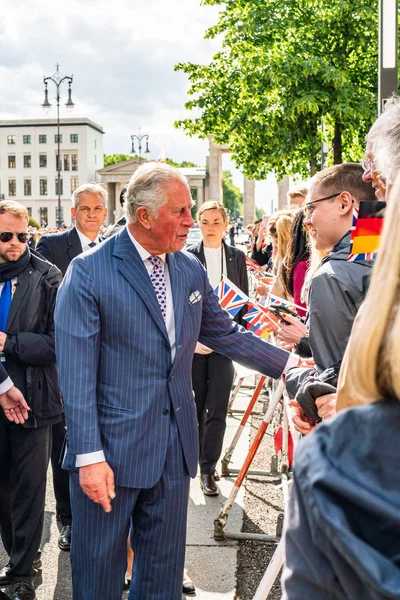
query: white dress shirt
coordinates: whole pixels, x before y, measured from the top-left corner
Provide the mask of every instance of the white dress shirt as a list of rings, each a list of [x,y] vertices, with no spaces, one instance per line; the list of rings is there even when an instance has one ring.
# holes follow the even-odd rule
[[[100,239],[98,234],[97,237],[93,241],[84,234],[76,227],[75,227],[79,237],[82,248],[83,253],[84,252],[92,248],[89,244],[93,243],[98,244],[100,243]]]

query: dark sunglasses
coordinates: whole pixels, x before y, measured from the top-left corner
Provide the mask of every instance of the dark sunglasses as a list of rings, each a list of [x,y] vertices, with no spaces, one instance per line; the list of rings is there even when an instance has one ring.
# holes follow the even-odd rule
[[[30,234],[26,232],[21,232],[17,233],[6,231],[2,231],[4,232],[0,232],[0,242],[5,243],[6,243],[12,240],[12,239],[15,234],[17,238],[20,243],[25,243],[29,240]]]

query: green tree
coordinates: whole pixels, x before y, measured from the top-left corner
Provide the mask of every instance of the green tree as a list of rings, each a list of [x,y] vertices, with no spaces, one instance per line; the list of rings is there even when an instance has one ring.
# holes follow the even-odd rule
[[[231,219],[235,220],[238,216],[243,215],[243,196],[240,190],[233,182],[232,173],[228,170],[224,170],[222,178],[223,192],[223,203],[228,212]]]
[[[377,0],[332,0],[328,4],[320,0],[219,0],[202,0],[206,5],[224,5],[217,24],[206,32],[206,37],[224,36],[222,49],[208,65],[181,63],[175,67],[188,75],[191,86],[189,93],[191,99],[184,105],[190,110],[200,111],[200,116],[176,122],[176,126],[184,129],[188,134],[203,137],[214,133],[216,143],[229,144],[236,164],[250,178],[263,180],[270,171],[279,176],[298,173],[306,176],[320,168],[321,124],[323,119],[326,140],[333,151],[331,162],[358,159],[362,151],[364,137],[375,117],[376,106],[377,22]]]
[[[108,155],[104,154],[104,167],[105,167],[122,162],[130,160],[134,157],[124,154],[120,154]]]
[[[256,220],[260,219],[266,214],[264,209],[260,207],[256,206],[255,210],[256,214]]]
[[[40,229],[40,225],[39,224],[33,217],[29,216],[29,218],[28,223],[29,227],[33,227],[37,229]]]

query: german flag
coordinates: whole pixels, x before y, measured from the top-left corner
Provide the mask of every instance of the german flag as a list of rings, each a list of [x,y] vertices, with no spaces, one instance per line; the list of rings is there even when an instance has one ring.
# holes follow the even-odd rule
[[[358,209],[354,209],[353,214],[353,220],[351,232],[349,261],[372,260],[376,258],[376,253],[379,246],[381,233],[383,228],[384,210],[386,206],[386,202],[378,201],[362,201]]]

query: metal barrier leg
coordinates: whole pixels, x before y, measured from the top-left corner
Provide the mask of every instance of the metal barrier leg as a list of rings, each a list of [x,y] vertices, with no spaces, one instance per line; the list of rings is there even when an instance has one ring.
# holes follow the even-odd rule
[[[226,451],[224,457],[221,462],[221,472],[222,476],[227,476],[229,472],[228,466],[231,459],[236,446],[240,438],[244,428],[256,402],[260,394],[266,378],[265,376],[262,376],[255,390],[251,399],[238,428],[234,437],[234,438],[229,447]],[[243,379],[239,380],[243,382]]]
[[[254,457],[268,427],[274,415],[275,410],[281,398],[284,388],[284,381],[281,379],[272,399],[255,438],[229,496],[223,506],[218,517],[214,522],[214,538],[220,540],[225,538],[223,530],[226,524],[230,510],[233,504]]]
[[[233,391],[232,392],[229,400],[227,412],[229,413],[231,412],[233,403],[244,380],[244,376],[238,379],[238,380]]]

